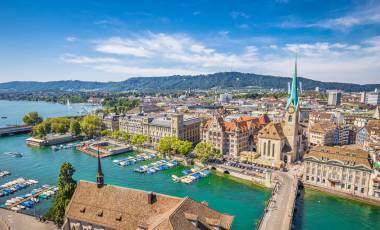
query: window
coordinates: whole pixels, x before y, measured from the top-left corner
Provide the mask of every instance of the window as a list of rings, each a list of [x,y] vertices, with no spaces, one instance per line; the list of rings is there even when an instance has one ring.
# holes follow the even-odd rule
[[[270,156],[271,142],[272,141],[268,140],[268,150],[267,155]]]
[[[274,157],[275,148],[275,144],[272,144],[272,157]]]
[[[363,193],[364,193],[364,188],[361,188],[360,192]]]
[[[264,142],[264,148],[263,155],[267,154],[266,153],[266,142]]]
[[[292,122],[292,115],[289,115],[288,120],[288,122]]]

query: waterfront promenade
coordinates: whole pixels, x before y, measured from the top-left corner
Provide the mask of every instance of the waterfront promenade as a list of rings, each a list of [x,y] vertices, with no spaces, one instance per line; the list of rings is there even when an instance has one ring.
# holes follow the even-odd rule
[[[27,215],[18,213],[4,209],[0,209],[0,230],[52,230],[56,230],[58,229],[54,224],[50,222],[46,222],[44,223],[39,221],[34,217]]]
[[[264,211],[264,215],[258,227],[259,230],[287,230],[291,229],[292,222],[295,202],[297,196],[298,182],[295,176],[289,173],[280,172],[276,172],[272,175],[277,179],[277,181],[272,192],[272,196],[267,206]]]

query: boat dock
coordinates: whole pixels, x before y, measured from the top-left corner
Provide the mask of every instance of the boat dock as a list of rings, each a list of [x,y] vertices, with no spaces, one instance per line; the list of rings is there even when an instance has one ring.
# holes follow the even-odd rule
[[[139,154],[134,157],[129,157],[124,159],[118,160],[113,160],[113,164],[114,163],[120,166],[126,166],[134,164],[138,162],[149,160],[156,158],[156,155],[154,154],[150,154],[142,153],[144,154]]]
[[[148,165],[144,165],[139,167],[138,169],[137,167],[134,171],[141,173],[146,173],[150,174],[161,171],[177,166],[180,163],[176,160],[169,160],[171,161],[163,160],[159,160],[161,161],[154,162]]]
[[[189,184],[203,177],[206,177],[209,173],[208,169],[206,168],[198,169],[200,168],[192,168],[194,169],[185,170],[181,172],[186,175],[179,177],[173,174],[172,177],[173,181],[178,182]]]
[[[52,191],[57,187],[51,186],[49,186],[44,188],[40,191],[36,193],[26,197],[12,204],[8,205],[6,205],[6,209],[7,208],[12,210],[13,207],[16,207],[24,202],[29,200],[33,198],[37,198],[41,195],[49,191],[51,191],[55,193],[55,191]]]
[[[2,178],[10,175],[12,174],[8,171],[1,171],[0,169],[0,178]]]
[[[12,125],[8,126],[0,128],[0,136],[8,136],[17,134],[28,133],[32,131],[32,126],[22,125]]]

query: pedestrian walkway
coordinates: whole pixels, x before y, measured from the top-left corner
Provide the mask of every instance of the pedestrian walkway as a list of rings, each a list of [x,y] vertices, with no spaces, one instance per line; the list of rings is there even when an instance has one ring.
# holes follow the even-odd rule
[[[296,196],[297,196],[298,182],[296,177],[290,173],[279,172],[275,172],[274,176],[278,178],[278,180],[273,190],[272,195],[267,206],[263,217],[258,228],[260,230],[287,230],[291,229],[294,208]]]
[[[40,222],[34,217],[27,215],[19,213],[18,213],[4,209],[0,209],[0,230],[52,230],[56,230],[58,229],[54,224],[50,222],[48,223],[44,223]]]

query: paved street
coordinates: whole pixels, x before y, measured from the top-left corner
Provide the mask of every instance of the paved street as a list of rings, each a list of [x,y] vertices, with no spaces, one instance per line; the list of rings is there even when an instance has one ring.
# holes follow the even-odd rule
[[[31,216],[21,214],[11,211],[3,209],[0,209],[0,230],[6,230],[10,229],[11,230],[54,230],[58,229],[54,224],[50,223],[44,223],[40,222],[35,218]]]
[[[288,173],[279,172],[275,172],[274,176],[278,178],[278,182],[275,187],[273,191],[273,196],[272,196],[264,217],[262,221],[259,230],[288,230],[292,219],[293,203],[296,196],[296,191],[297,187],[296,184],[296,180],[292,174]]]

